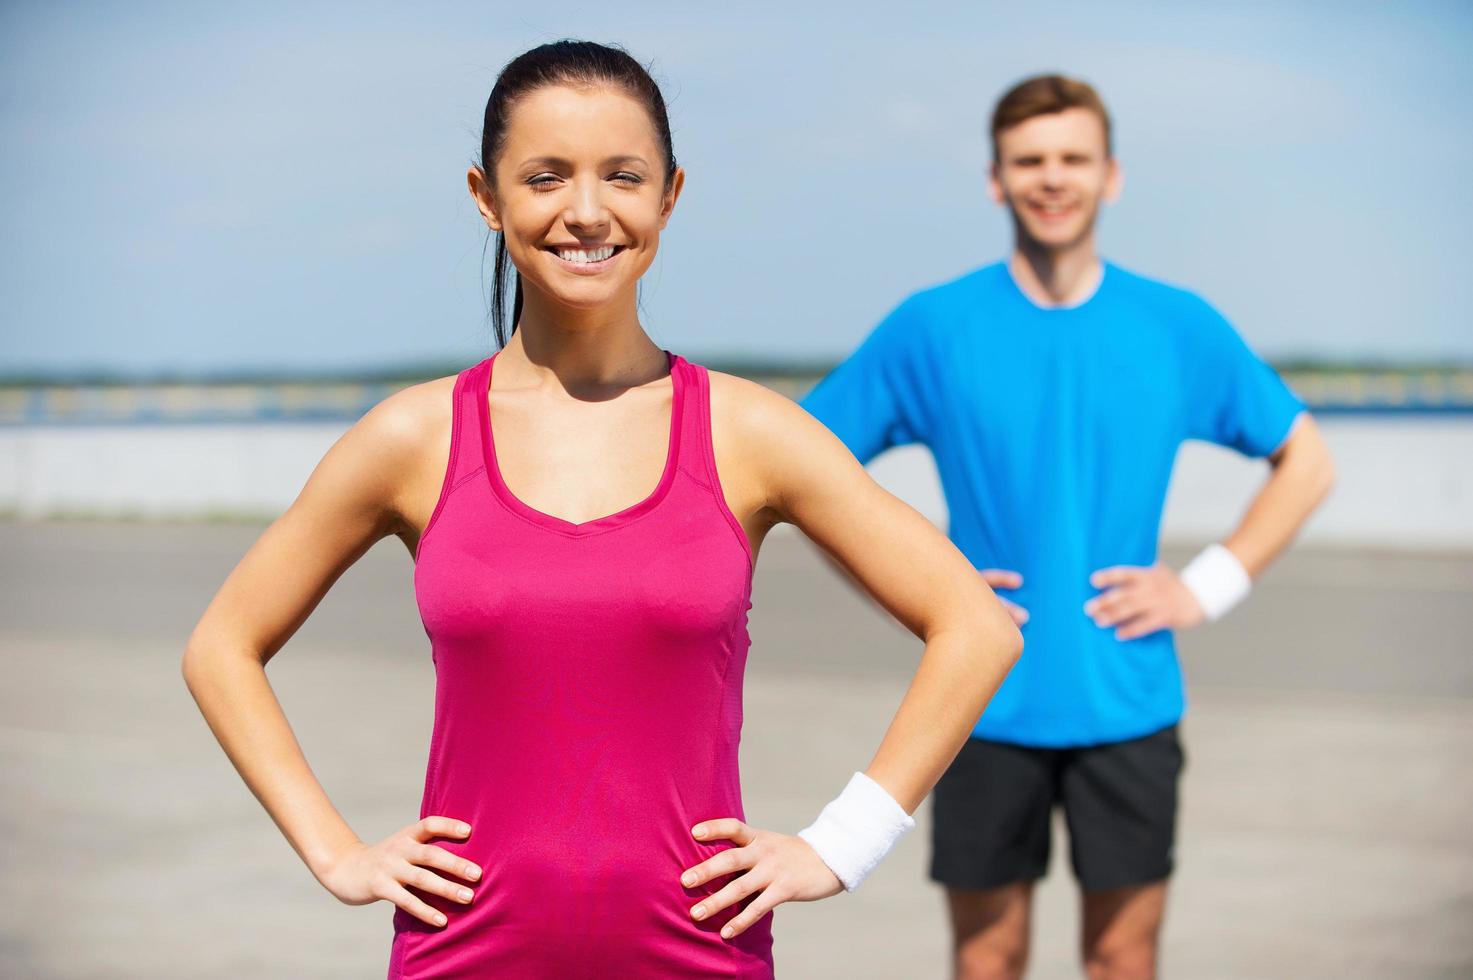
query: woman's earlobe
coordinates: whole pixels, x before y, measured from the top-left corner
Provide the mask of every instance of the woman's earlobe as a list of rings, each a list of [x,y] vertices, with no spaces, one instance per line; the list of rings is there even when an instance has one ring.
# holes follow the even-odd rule
[[[479,167],[473,166],[467,171],[467,182],[469,190],[483,218],[492,230],[498,232],[502,231],[501,221],[496,213],[494,199],[484,174]]]
[[[670,186],[666,193],[666,197],[661,209],[661,229],[673,213],[674,207],[682,191],[685,180],[685,172],[683,168],[677,167],[672,177]]]

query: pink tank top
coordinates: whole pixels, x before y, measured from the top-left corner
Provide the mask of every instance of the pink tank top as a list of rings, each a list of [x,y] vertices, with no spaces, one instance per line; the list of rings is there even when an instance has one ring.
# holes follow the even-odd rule
[[[469,906],[411,889],[447,916],[448,925],[435,928],[395,908],[389,980],[639,978],[771,978],[771,915],[731,941],[718,934],[742,903],[700,923],[687,910],[730,879],[687,890],[678,881],[683,870],[732,845],[697,843],[689,829],[702,819],[743,815],[737,764],[752,563],[747,537],[722,497],[712,450],[707,369],[668,352],[673,388],[672,418],[663,477],[648,498],[610,515],[577,525],[541,512],[515,497],[499,473],[487,399],[495,355],[460,373],[454,389],[453,434],[444,487],[418,548],[413,583],[436,669],[435,716],[420,816],[442,815],[471,823],[470,838],[432,841],[484,868],[481,882],[465,882],[477,895]]]

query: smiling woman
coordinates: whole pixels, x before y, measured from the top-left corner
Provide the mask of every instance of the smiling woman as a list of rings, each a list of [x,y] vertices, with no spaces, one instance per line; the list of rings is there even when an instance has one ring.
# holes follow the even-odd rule
[[[498,346],[506,345],[505,296],[508,275],[514,280],[512,327],[520,320],[524,299],[522,271],[528,248],[540,248],[563,259],[564,272],[603,273],[614,255],[629,248],[630,242],[597,240],[598,227],[582,226],[585,235],[579,237],[576,211],[564,241],[535,242],[536,227],[506,230],[498,214],[493,187],[509,198],[525,188],[525,193],[548,195],[538,211],[547,225],[547,215],[567,205],[569,196],[583,208],[584,220],[604,197],[592,192],[605,182],[635,194],[636,200],[647,206],[652,193],[658,194],[658,230],[663,230],[685,179],[676,162],[663,94],[646,71],[624,52],[601,45],[564,42],[533,49],[511,62],[498,79],[485,109],[479,166],[467,175],[473,196],[497,238],[491,310]],[[539,152],[557,146],[549,137],[590,132],[589,125],[615,127],[604,134],[614,153],[580,174],[567,154]],[[538,133],[544,142],[507,149],[514,128],[510,116],[519,108],[527,112],[530,98],[530,113],[556,129]],[[653,245],[646,242],[642,264],[622,274],[629,282],[639,279],[653,258]],[[624,225],[636,213],[620,208],[621,233],[637,233],[641,222]],[[652,142],[654,154],[628,154],[627,147]],[[531,244],[517,231],[527,231],[535,237]],[[498,162],[507,170],[498,174]]]
[[[234,569],[191,636],[183,667],[191,690],[231,759],[324,887],[347,904],[395,904],[390,978],[772,977],[772,908],[852,890],[914,821],[910,816],[950,762],[1022,647],[1016,627],[968,562],[928,520],[880,488],[834,435],[792,402],[754,383],[708,370],[654,344],[638,321],[636,292],[683,187],[659,90],[628,53],[586,42],[559,42],[527,52],[504,69],[487,104],[481,163],[467,173],[473,200],[498,239],[493,309],[501,350],[456,375],[401,390],[374,407],[328,452],[295,502]],[[745,824],[737,762],[753,570],[765,534],[784,520],[801,528],[927,645],[918,672],[877,753],[808,829],[789,835]],[[374,845],[360,841],[327,800],[291,735],[262,670],[344,569],[388,533],[398,535],[415,558],[414,589],[437,671],[435,717],[419,819]],[[512,330],[504,331],[505,287],[514,275]]]

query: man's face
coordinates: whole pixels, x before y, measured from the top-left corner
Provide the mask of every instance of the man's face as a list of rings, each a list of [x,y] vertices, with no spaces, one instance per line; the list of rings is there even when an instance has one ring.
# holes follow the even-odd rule
[[[997,134],[997,157],[990,174],[989,191],[995,202],[1007,205],[1013,214],[1020,245],[1030,243],[1048,250],[1060,250],[1079,244],[1091,235],[1101,202],[1117,199],[1122,180],[1118,164],[1108,155],[1103,121],[1093,112],[1079,107],[1033,117]]]

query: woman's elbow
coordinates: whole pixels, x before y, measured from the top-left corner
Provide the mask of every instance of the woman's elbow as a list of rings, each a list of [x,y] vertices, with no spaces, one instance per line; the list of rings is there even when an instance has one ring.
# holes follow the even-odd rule
[[[180,663],[181,676],[186,686],[192,694],[197,694],[201,683],[208,669],[209,657],[208,647],[192,639],[186,643]]]
[[[1021,658],[1024,646],[1024,639],[1018,626],[1010,619],[1004,624],[1005,638],[1001,644],[1002,654],[1009,669]]]
[[[222,666],[222,657],[231,648],[229,644],[220,642],[219,637],[206,636],[198,627],[186,642],[180,665],[181,675],[186,686],[196,698],[211,685],[212,680]]]
[[[975,628],[979,640],[978,646],[1004,664],[1009,671],[1021,656],[1024,642],[1020,629],[998,600],[993,597],[990,605],[995,607],[988,610],[986,614],[978,618]]]

